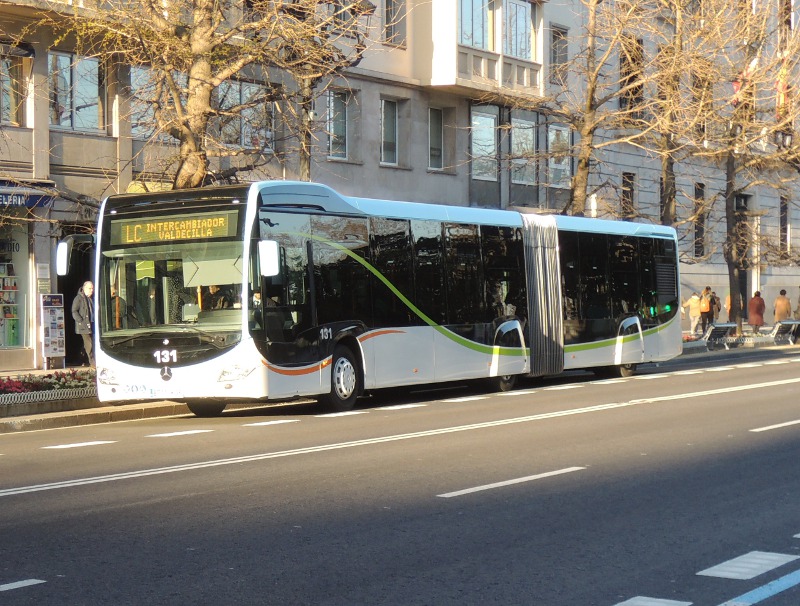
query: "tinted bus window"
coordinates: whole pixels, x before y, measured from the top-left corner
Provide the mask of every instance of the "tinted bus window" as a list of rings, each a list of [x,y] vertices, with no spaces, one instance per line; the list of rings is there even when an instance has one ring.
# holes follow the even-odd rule
[[[417,306],[433,321],[438,324],[444,324],[446,320],[446,314],[447,304],[444,289],[443,271],[442,228],[441,223],[434,221],[412,220],[411,225],[414,253],[415,295],[414,299]],[[424,320],[418,319],[417,323],[424,324]]]
[[[612,317],[609,297],[608,260],[608,236],[601,234],[582,233],[580,237],[580,261],[582,288],[582,306],[583,316],[588,320],[607,319]]]
[[[626,236],[609,236],[609,256],[610,264],[612,316],[618,320],[639,312],[641,299],[638,281],[638,253],[637,238]]]
[[[371,252],[373,264],[376,270],[409,300],[414,299],[412,271],[410,227],[409,221],[374,218],[371,221]],[[372,279],[374,323],[378,326],[403,326],[412,323],[413,314],[406,304],[382,281],[373,275]]]
[[[313,216],[311,220],[312,233],[315,237],[312,244],[316,295],[317,319],[319,325],[342,320],[362,320],[368,325],[372,324],[369,270],[350,255],[356,255],[369,261],[369,245],[367,220],[347,217]]]
[[[445,236],[445,256],[448,299],[448,323],[453,324],[479,323],[485,315],[484,299],[482,293],[481,258],[477,226],[446,224],[444,228]]]
[[[521,318],[527,317],[527,300],[522,236],[521,230],[509,227],[481,226],[480,231],[484,273],[484,290],[485,310],[487,321],[503,316],[516,315]]]

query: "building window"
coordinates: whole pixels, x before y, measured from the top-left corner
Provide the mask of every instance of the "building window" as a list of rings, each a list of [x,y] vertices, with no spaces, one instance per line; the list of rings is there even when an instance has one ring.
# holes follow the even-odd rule
[[[567,76],[568,52],[568,31],[554,26],[551,30],[550,53],[550,83],[561,86],[565,85]]]
[[[223,145],[238,146],[250,149],[271,150],[274,138],[274,106],[266,98],[268,94],[266,86],[254,83],[229,80],[221,83],[214,93],[213,105],[220,113],[215,121],[220,141]]]
[[[496,116],[475,111],[472,116],[471,127],[471,152],[472,178],[478,180],[497,181],[497,168],[498,148],[496,127],[498,122]]]
[[[636,215],[635,204],[635,173],[623,172],[622,177],[621,204],[621,213],[623,218],[632,218]]]
[[[536,125],[533,121],[512,118],[511,141],[512,156],[511,165],[511,182],[515,184],[532,185],[536,183],[535,142]]]
[[[7,124],[20,124],[22,120],[22,101],[23,97],[22,62],[20,57],[0,56],[0,120]]]
[[[443,110],[436,108],[429,108],[429,156],[428,165],[429,169],[438,170],[442,170],[444,167],[443,148],[444,144],[444,123]]]
[[[345,159],[348,157],[347,142],[347,107],[348,93],[345,91],[330,91],[328,97],[328,157]]]
[[[50,104],[50,125],[77,130],[96,130],[104,128],[105,80],[99,60],[62,53],[50,53],[49,58]]]
[[[532,62],[532,22],[533,6],[530,2],[517,0],[507,0],[504,5],[505,15],[504,42],[504,52],[507,55]]]
[[[749,209],[750,194],[737,194],[734,199],[734,207],[736,212],[747,212]]]
[[[385,164],[394,165],[398,165],[398,105],[397,101],[382,99],[381,102],[381,163]]]
[[[706,209],[705,196],[705,183],[696,183],[694,187],[694,254],[695,258],[701,258],[705,256]]]
[[[384,15],[384,40],[389,43],[399,45],[405,44],[406,34],[406,17],[405,0],[386,0]]]
[[[485,50],[494,50],[490,34],[492,30],[493,10],[492,0],[459,0],[459,44]]]
[[[790,251],[790,239],[791,235],[790,226],[790,207],[788,197],[780,196],[779,221],[779,251],[782,258],[787,258]]]
[[[642,39],[627,36],[622,38],[620,49],[620,82],[621,94],[619,100],[621,109],[636,110],[644,103],[644,87],[642,82],[644,63],[644,44]]]

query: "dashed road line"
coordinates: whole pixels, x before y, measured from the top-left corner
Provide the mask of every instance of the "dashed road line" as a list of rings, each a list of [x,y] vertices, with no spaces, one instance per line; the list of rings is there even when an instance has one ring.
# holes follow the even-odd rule
[[[705,369],[705,372],[722,372],[726,371],[735,370],[736,368],[732,366],[723,366],[721,367],[712,367]]]
[[[374,408],[373,410],[384,411],[392,411],[410,409],[424,407],[428,406],[422,403],[414,404],[409,404],[392,405]]]
[[[444,399],[440,400],[441,402],[454,403],[461,403],[466,402],[477,401],[481,400],[488,399],[488,396],[468,396],[464,397]]]
[[[757,428],[749,430],[751,432],[756,433],[768,431],[778,429],[795,425],[800,424],[800,420],[791,421],[782,423],[769,426]]]
[[[86,447],[101,445],[112,444],[117,442],[115,441],[91,441],[87,442],[56,445],[42,447],[42,449],[66,449]]]
[[[46,581],[38,579],[28,579],[22,581],[14,582],[0,585],[0,592],[13,590],[39,584],[46,583]]]
[[[355,411],[348,411],[318,415],[315,415],[316,418],[332,418],[350,416],[354,416],[369,413],[365,410],[357,410]]]
[[[638,596],[617,604],[614,606],[691,606],[692,602],[679,601],[662,599],[640,596]]]
[[[175,437],[208,433],[215,431],[213,430],[209,429],[199,430],[190,430],[148,435],[144,437],[153,438],[162,438]]]
[[[587,469],[584,467],[571,467],[563,469],[524,477],[485,485],[461,490],[437,495],[437,497],[444,498],[449,498],[461,496],[478,492],[495,489],[508,486],[542,479],[565,474]]]
[[[753,551],[697,573],[697,575],[732,579],[745,580],[751,579],[800,558],[800,556],[760,551]]]
[[[567,385],[562,385],[546,387],[543,388],[544,391],[551,391],[566,390],[575,389],[583,387],[583,384],[571,384]]]
[[[275,420],[258,422],[243,424],[243,427],[255,427],[276,425],[294,423],[300,422],[300,419],[285,419],[281,420]]]

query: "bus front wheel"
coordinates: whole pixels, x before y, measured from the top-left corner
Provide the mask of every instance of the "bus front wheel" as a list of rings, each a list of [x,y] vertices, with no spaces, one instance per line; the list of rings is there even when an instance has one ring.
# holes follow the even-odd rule
[[[198,417],[217,417],[222,413],[226,406],[226,402],[212,401],[191,401],[186,403],[187,406],[192,413]]]
[[[348,411],[354,407],[360,390],[360,375],[359,368],[354,355],[349,348],[342,346],[337,346],[333,352],[331,374],[331,391],[325,397],[326,403],[336,411]]]

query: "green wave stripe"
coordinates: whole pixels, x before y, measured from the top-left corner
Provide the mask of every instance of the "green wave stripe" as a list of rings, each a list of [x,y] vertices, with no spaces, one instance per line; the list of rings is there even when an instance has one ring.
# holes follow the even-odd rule
[[[489,355],[516,356],[530,356],[528,348],[516,348],[488,345],[478,343],[461,336],[438,324],[418,308],[376,268],[364,259],[347,248],[338,243],[317,235],[296,233],[292,235],[308,237],[330,246],[343,252],[363,266],[386,286],[419,318],[442,335],[461,346],[476,352]]]
[[[613,337],[604,340],[591,342],[568,345],[564,347],[565,354],[617,346],[618,337]],[[652,335],[668,328],[676,321],[677,313],[673,318],[666,323],[647,329],[642,332],[643,338]],[[640,340],[638,334],[623,336],[622,343],[625,344]]]

